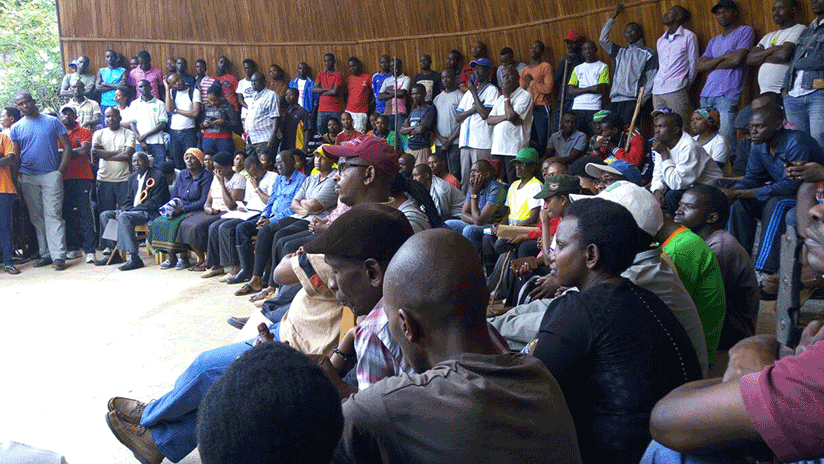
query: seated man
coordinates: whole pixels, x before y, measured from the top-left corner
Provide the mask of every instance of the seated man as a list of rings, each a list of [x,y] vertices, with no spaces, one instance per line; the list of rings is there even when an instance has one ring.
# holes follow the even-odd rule
[[[677,385],[701,378],[701,369],[687,333],[667,306],[656,295],[619,276],[632,264],[642,234],[632,215],[619,204],[597,198],[576,200],[558,227],[555,252],[558,283],[564,287],[577,287],[580,292],[568,292],[551,303],[542,321],[534,351],[559,381],[573,417],[584,462],[635,463],[640,459],[649,436],[649,417],[654,404]]]
[[[626,146],[626,139],[627,135],[624,129],[623,122],[617,114],[611,114],[602,120],[601,125],[600,138],[596,140],[593,153],[592,154],[606,160],[609,164],[610,159],[620,160],[628,162],[635,166],[636,168],[641,169],[645,162],[645,148],[644,139],[641,133],[636,129],[631,136],[629,150],[625,150]]]
[[[824,163],[824,152],[809,134],[783,128],[783,110],[775,104],[754,110],[750,119],[750,136],[752,144],[745,176],[730,189],[723,189],[732,204],[730,215],[730,232],[749,253],[753,251],[757,220],[761,219],[763,223],[755,269],[767,275],[777,274],[779,267],[779,240],[785,229],[785,215],[794,216],[795,197],[802,180],[787,177],[787,165],[808,162]],[[773,299],[775,294],[761,294],[766,299]]]
[[[482,243],[483,231],[494,223],[499,221],[503,213],[506,196],[506,187],[495,179],[493,175],[493,169],[489,161],[483,159],[475,162],[471,167],[469,181],[470,188],[467,193],[461,214],[460,219],[450,219],[445,222],[446,226],[460,233],[469,240],[480,250]]]
[[[446,171],[446,163],[445,156],[443,151],[439,151],[429,155],[428,160],[428,164],[432,172],[432,175],[441,179],[460,190],[461,187],[460,181],[451,173]]]
[[[380,380],[409,370],[399,347],[390,334],[383,302],[383,277],[386,267],[394,254],[412,234],[411,227],[403,214],[389,206],[371,204],[358,206],[340,216],[326,231],[306,246],[307,254],[327,249],[325,261],[333,269],[327,286],[359,317],[365,316],[348,343],[354,347],[340,347],[331,360],[342,365],[356,358],[354,366],[358,387],[345,384],[338,376],[333,383],[343,398]],[[147,404],[131,399],[119,397],[112,398],[108,404],[107,424],[117,439],[133,452],[142,463],[160,464],[165,456],[174,462],[180,461],[197,446],[196,432],[198,407],[205,393],[237,357],[250,349],[252,345],[250,341],[232,344],[201,353],[178,379],[172,390],[157,400]],[[270,340],[292,343],[292,339],[280,339],[280,331],[263,330]],[[330,360],[323,359],[324,366],[328,367]]]
[[[697,184],[685,192],[675,216],[675,221],[687,227],[706,241],[718,260],[724,282],[727,309],[719,344],[719,351],[727,351],[739,341],[755,334],[760,299],[757,280],[752,260],[749,255],[733,236],[724,229],[729,219],[729,204],[726,197],[720,189],[702,184]]]
[[[385,306],[391,333],[402,349],[404,356],[420,374],[387,378],[348,398],[343,404],[345,430],[333,462],[468,462],[482,458],[497,463],[545,462],[550,463],[578,463],[580,456],[571,419],[556,380],[533,357],[520,354],[503,353],[485,328],[484,319],[488,296],[481,264],[473,246],[465,239],[451,231],[431,230],[416,234],[403,245],[387,267],[384,279]]]
[[[460,217],[462,212],[465,200],[461,191],[457,188],[438,177],[434,176],[430,167],[426,164],[418,164],[413,170],[412,175],[412,179],[423,185],[429,192],[441,217],[445,219],[456,218]]]
[[[561,129],[550,136],[546,151],[546,156],[554,161],[567,165],[573,162],[586,151],[588,140],[586,134],[577,129],[577,115],[573,112],[568,112],[563,115],[561,123]]]
[[[824,426],[819,413],[824,407],[824,396],[821,389],[824,360],[824,332],[820,321],[814,321],[805,329],[795,350],[779,345],[773,335],[759,335],[743,340],[730,350],[730,363],[724,377],[689,383],[674,390],[660,401],[652,413],[650,427],[654,440],[641,460],[645,464],[663,463],[708,464],[746,461],[748,445],[765,442],[778,459],[787,462],[824,456],[821,438],[824,434]],[[809,210],[809,225],[802,259],[818,273],[824,272],[824,206],[817,205]]]
[[[602,191],[617,181],[625,180],[639,186],[643,183],[640,171],[632,164],[626,161],[621,160],[617,160],[608,165],[605,164],[589,163],[585,166],[586,173],[594,178],[599,179],[596,185],[599,192]]]
[[[131,254],[131,259],[120,267],[119,270],[126,271],[140,268],[145,265],[138,254],[139,250],[135,232],[135,226],[147,224],[153,219],[159,216],[158,209],[169,201],[170,196],[165,175],[156,168],[151,166],[148,155],[143,152],[137,152],[132,157],[132,165],[135,171],[128,177],[128,197],[131,203],[122,205],[119,210],[107,210],[102,212],[100,216],[101,234],[100,245]],[[117,234],[118,238],[116,243],[102,238],[103,233],[110,219],[115,219],[117,223]],[[105,257],[94,264],[101,266],[115,261]]]
[[[652,148],[654,167],[650,189],[670,215],[674,214],[684,190],[695,183],[701,183],[708,184],[715,180],[723,177],[722,171],[702,147],[687,133],[682,130],[683,124],[680,115],[665,107],[652,112],[655,124],[655,136],[652,142]]]
[[[312,360],[287,345],[279,343],[265,343],[246,352],[230,365],[224,374],[209,390],[202,401],[197,429],[199,455],[203,464],[254,463],[258,464],[287,462],[312,464],[329,461],[341,435],[343,420],[338,393]],[[314,425],[308,427],[296,427],[296,421]]]

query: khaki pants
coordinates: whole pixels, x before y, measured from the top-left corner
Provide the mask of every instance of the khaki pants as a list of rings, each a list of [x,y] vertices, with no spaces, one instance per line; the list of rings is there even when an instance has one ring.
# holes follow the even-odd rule
[[[658,110],[664,107],[669,107],[681,116],[684,128],[689,132],[689,123],[692,113],[692,111],[687,90],[687,88],[685,88],[674,92],[663,94],[653,94],[653,104],[654,110]]]
[[[410,150],[410,154],[412,154],[415,158],[415,165],[422,164],[427,164],[429,155],[431,155],[431,147],[425,147],[427,148],[416,150]]]

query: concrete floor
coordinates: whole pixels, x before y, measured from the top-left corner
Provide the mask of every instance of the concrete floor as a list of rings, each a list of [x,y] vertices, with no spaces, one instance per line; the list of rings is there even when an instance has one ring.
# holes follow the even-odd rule
[[[106,403],[111,396],[128,396],[147,401],[158,397],[170,389],[179,373],[202,351],[231,342],[239,332],[224,322],[229,315],[247,315],[256,308],[243,297],[235,297],[232,293],[238,286],[228,286],[213,279],[200,279],[196,273],[172,270],[162,271],[152,262],[144,269],[123,273],[114,266],[96,267],[73,259],[68,270],[58,273],[49,268],[33,269],[30,263],[21,266],[22,274],[13,277],[0,272],[0,310],[3,314],[0,330],[0,368],[3,374],[0,384],[0,441],[13,440],[64,454],[70,464],[115,464],[136,462],[131,453],[114,438],[105,423]],[[775,317],[772,303],[762,303],[758,327],[760,333],[773,332]],[[811,301],[805,308],[805,320],[822,311],[822,301]],[[181,462],[191,464],[201,462],[195,451]]]
[[[224,322],[229,315],[247,315],[255,308],[246,298],[233,296],[234,286],[228,286],[214,279],[200,279],[196,273],[172,270],[161,271],[153,261],[143,270],[120,272],[116,266],[98,267],[74,259],[67,270],[58,273],[49,267],[33,269],[31,263],[20,266],[22,273],[15,277],[0,272],[0,368],[3,374],[0,384],[0,441],[13,440],[64,454],[69,464],[86,463],[112,464],[137,462],[131,453],[116,440],[105,423],[106,403],[111,396],[128,396],[147,401],[158,397],[170,389],[179,373],[202,351],[231,342],[239,332]],[[195,451],[181,463],[200,463]]]

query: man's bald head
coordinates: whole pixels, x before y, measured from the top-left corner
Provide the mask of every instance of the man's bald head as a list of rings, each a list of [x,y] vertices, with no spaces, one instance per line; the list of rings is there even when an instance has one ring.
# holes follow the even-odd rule
[[[407,358],[419,373],[428,369],[425,352],[448,338],[447,331],[467,338],[476,333],[488,336],[485,318],[488,295],[482,268],[475,248],[467,239],[455,232],[442,229],[433,229],[415,234],[397,251],[387,268],[383,284],[384,300],[394,338],[399,342]]]

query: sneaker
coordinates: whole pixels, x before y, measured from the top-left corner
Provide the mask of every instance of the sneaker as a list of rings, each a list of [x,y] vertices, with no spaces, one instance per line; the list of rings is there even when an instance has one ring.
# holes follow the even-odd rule
[[[85,262],[88,263],[94,263],[96,257],[94,253],[87,253],[86,256]]]
[[[177,260],[173,261],[168,260],[167,258],[159,267],[159,268],[164,270],[176,267],[177,263]]]
[[[176,266],[175,264],[175,269],[180,270],[186,269],[190,267],[191,267],[191,263],[186,259],[178,259]]]
[[[79,250],[71,250],[66,253],[66,260],[78,258],[82,256],[82,252]]]

